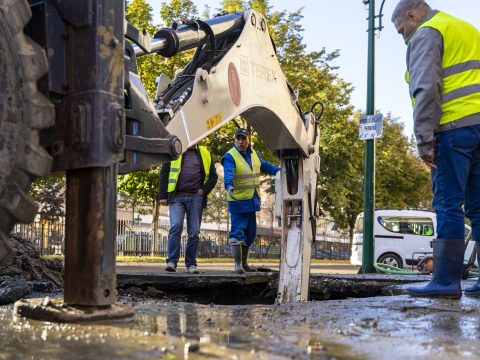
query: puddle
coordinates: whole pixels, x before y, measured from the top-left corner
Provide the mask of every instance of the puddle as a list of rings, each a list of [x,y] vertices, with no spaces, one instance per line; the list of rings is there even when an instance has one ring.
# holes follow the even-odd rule
[[[85,325],[56,324],[27,320],[13,315],[11,306],[0,307],[0,359],[16,357],[82,359],[106,358],[111,359],[143,359],[147,358],[164,359],[346,359],[422,359],[426,356],[432,356],[436,359],[476,359],[480,357],[480,301],[468,299],[453,301],[411,299],[404,296],[338,300],[289,305],[244,305],[240,306],[206,305],[178,302],[140,301],[132,303],[136,312],[135,320],[128,323],[105,323]]]

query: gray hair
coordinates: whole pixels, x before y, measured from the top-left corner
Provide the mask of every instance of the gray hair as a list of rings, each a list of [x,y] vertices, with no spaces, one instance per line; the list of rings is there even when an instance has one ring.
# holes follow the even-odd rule
[[[417,9],[421,6],[430,6],[424,1],[426,0],[400,0],[397,5],[392,15],[391,21],[394,22],[399,18],[402,17],[406,17],[406,13],[409,11],[412,11]]]

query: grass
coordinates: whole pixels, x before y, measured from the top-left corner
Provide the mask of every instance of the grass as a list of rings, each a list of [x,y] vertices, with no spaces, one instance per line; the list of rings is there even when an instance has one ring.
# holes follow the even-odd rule
[[[166,259],[165,257],[153,256],[116,256],[116,263],[165,263]],[[231,263],[234,259],[231,257],[224,258],[197,258],[197,263]],[[317,264],[341,263],[350,264],[349,260],[332,260],[316,259],[312,259],[312,263]],[[262,262],[263,263],[278,263],[280,259],[268,258],[251,258],[251,261],[254,263]],[[51,259],[58,258],[62,259],[65,257],[62,255],[46,255],[42,258]],[[180,262],[184,261],[184,258],[182,258],[178,261]]]

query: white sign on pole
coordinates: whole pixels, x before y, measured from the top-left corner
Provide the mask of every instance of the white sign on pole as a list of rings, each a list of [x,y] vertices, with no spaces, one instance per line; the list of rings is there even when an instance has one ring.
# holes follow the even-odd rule
[[[367,140],[379,138],[382,136],[383,126],[383,121],[382,123],[383,116],[382,114],[370,115],[360,117],[359,130],[359,140]]]

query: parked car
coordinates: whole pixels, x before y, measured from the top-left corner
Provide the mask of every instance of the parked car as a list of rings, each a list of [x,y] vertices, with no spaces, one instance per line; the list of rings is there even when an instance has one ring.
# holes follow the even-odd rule
[[[390,265],[401,268],[410,265],[415,265],[424,257],[433,253],[432,242],[436,237],[436,215],[434,212],[421,210],[406,210],[384,209],[374,211],[374,259],[376,262]],[[363,226],[364,216],[361,212],[357,218],[354,230],[352,245],[352,253],[350,259],[351,265],[362,265],[363,249]],[[473,249],[474,243],[470,240],[465,253],[465,259],[468,260]],[[471,230],[470,226],[465,225],[465,239],[467,238]]]

